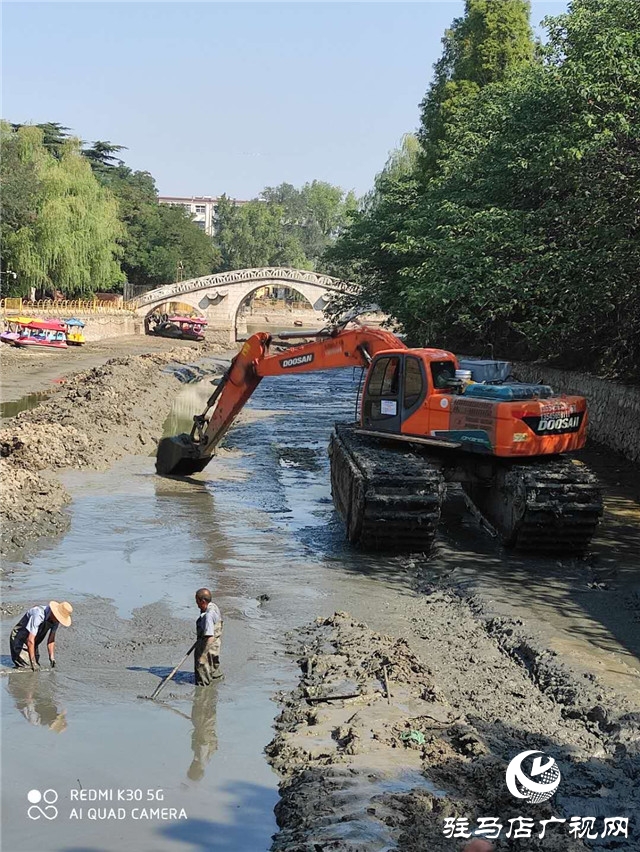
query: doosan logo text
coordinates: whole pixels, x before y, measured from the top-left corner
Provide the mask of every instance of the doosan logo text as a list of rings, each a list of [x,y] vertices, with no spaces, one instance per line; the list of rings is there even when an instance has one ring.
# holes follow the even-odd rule
[[[314,360],[314,355],[311,353],[303,355],[284,359],[280,362],[281,367],[285,368],[289,368],[298,366],[310,363]]]
[[[526,416],[522,418],[528,427],[537,435],[559,434],[577,432],[581,425],[584,416],[584,412],[572,413],[565,412],[564,414],[543,414],[540,416]]]
[[[579,426],[580,420],[579,416],[575,415],[575,416],[559,418],[545,419],[541,419],[538,428],[539,431],[551,431],[561,429],[573,428]]]

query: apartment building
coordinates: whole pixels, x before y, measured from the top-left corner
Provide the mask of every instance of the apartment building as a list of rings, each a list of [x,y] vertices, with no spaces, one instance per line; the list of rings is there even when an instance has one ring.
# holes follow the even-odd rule
[[[182,197],[166,196],[159,196],[159,203],[183,207],[185,211],[191,214],[197,226],[211,236],[215,233],[216,211],[219,197],[201,196]],[[243,200],[230,199],[236,206],[240,206],[248,202]]]

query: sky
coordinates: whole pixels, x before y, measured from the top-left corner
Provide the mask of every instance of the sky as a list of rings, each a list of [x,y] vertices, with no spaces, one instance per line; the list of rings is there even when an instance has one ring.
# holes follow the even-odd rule
[[[86,141],[107,140],[127,147],[120,155],[131,168],[150,171],[161,195],[227,195],[239,199],[255,197],[263,188],[287,181],[297,186],[317,178],[363,194],[371,187],[388,154],[418,123],[420,102],[428,86],[445,29],[463,9],[463,2],[374,3],[116,2],[4,2],[3,7],[3,82],[2,117],[13,122],[58,122]],[[565,1],[533,1],[532,23],[567,9]]]

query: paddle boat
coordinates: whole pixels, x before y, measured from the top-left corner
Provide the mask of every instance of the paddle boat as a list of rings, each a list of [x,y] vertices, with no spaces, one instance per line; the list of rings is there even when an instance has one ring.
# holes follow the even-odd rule
[[[12,342],[17,347],[22,348],[67,349],[66,333],[66,326],[61,322],[54,320],[33,320],[23,327],[18,337]]]
[[[85,341],[83,330],[85,324],[82,320],[75,318],[70,318],[61,321],[66,327],[66,340],[68,345],[83,345]]]
[[[0,341],[11,344],[19,337],[22,329],[30,324],[34,320],[31,318],[19,316],[9,318],[5,321],[6,327],[4,331],[0,335]]]
[[[207,324],[205,320],[199,317],[187,317],[175,315],[171,316],[164,315],[160,317],[154,314],[149,321],[148,333],[157,336],[186,340],[199,341],[205,340],[204,330]]]

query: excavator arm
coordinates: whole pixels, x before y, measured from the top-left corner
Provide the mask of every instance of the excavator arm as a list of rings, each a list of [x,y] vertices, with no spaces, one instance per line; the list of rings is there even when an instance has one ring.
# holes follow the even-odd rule
[[[378,328],[358,326],[354,328],[339,327],[320,333],[314,341],[293,347],[283,352],[269,354],[272,336],[263,332],[255,334],[247,340],[212,394],[203,413],[195,416],[191,433],[164,438],[159,443],[155,468],[160,475],[186,476],[202,470],[212,458],[218,445],[263,378],[267,377],[356,366],[366,367],[374,355],[381,351],[406,349],[405,344],[391,333]],[[279,338],[284,340],[291,336],[284,335]]]

